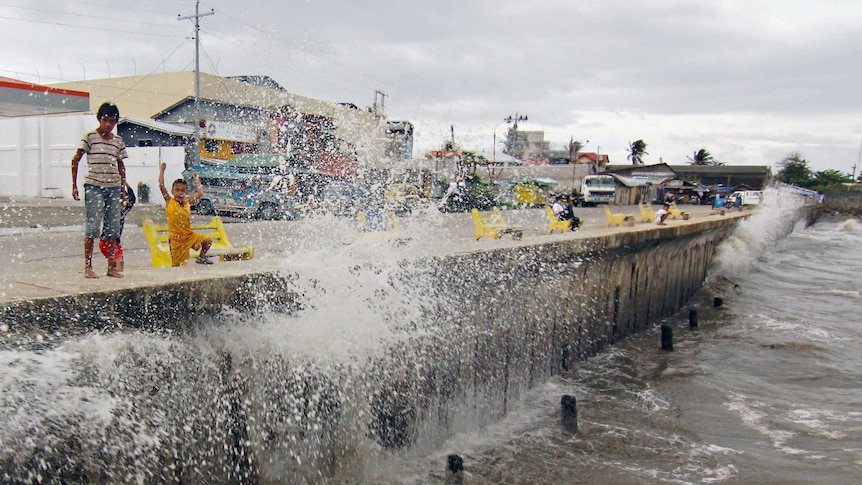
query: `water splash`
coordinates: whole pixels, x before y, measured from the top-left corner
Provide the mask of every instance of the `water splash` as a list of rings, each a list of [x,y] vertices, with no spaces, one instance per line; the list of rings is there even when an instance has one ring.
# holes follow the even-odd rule
[[[677,298],[662,299],[700,282],[703,274],[688,271],[685,278],[646,266],[688,253],[685,239],[646,249],[644,255],[598,250],[582,256],[565,244],[511,246],[456,253],[438,238],[417,236],[404,247],[365,243],[346,221],[309,220],[289,236],[316,241],[288,255],[270,270],[282,273],[297,302],[285,310],[230,311],[186,324],[181,334],[122,333],[71,338],[41,350],[0,352],[0,362],[12,363],[0,372],[1,405],[16,412],[0,414],[0,471],[11,481],[34,481],[33,472],[50,481],[117,482],[248,482],[258,479],[277,483],[384,482],[381,470],[436,449],[455,432],[469,432],[492,424],[507,414],[528,389],[646,325],[646,315],[676,310]],[[630,317],[625,307],[641,301],[659,303]],[[431,212],[420,219],[419,228],[433,228],[439,218]],[[654,395],[640,395],[647,408],[663,405]],[[607,281],[627,281],[608,295]],[[330,234],[326,242],[312,236]]]
[[[862,232],[862,224],[859,220],[855,219],[848,219],[840,225],[838,230],[842,232],[853,233],[857,233]]]
[[[801,210],[805,205],[805,199],[791,192],[788,188],[774,185],[766,189],[761,203],[751,216],[741,222],[732,236],[719,245],[710,278],[726,277],[731,278],[735,275],[749,270],[753,262],[796,228],[798,224],[803,223],[803,214]]]

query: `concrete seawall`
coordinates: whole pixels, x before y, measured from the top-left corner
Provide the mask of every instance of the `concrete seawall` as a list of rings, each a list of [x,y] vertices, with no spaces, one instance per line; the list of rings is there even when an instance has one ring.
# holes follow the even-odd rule
[[[825,210],[840,214],[857,216],[862,216],[862,192],[858,191],[827,192],[825,195]]]
[[[375,413],[391,426],[379,431],[379,442],[392,446],[404,446],[418,440],[421,427],[455,430],[490,423],[505,414],[509,403],[518,399],[523,392],[606,348],[616,341],[646,328],[651,321],[676,313],[701,286],[718,244],[732,232],[738,219],[727,218],[661,230],[619,233],[592,239],[478,252],[427,262],[427,273],[419,271],[428,280],[415,286],[435,289],[425,314],[430,315],[433,329],[410,350],[393,350],[380,364],[380,383],[374,391],[389,408],[377,407]],[[416,354],[429,357],[420,367],[428,372],[416,372]],[[456,401],[471,403],[466,409],[445,403],[457,396]]]
[[[7,445],[30,440],[17,455],[0,457],[0,471],[23,478],[36,465],[43,475],[105,484],[134,470],[145,470],[149,482],[198,480],[227,483],[315,483],[334,476],[345,477],[375,459],[365,451],[376,446],[413,454],[432,449],[456,432],[480,427],[498,420],[523,393],[659,319],[678,312],[701,287],[719,244],[729,237],[744,213],[727,213],[660,228],[649,226],[586,238],[503,244],[478,250],[404,262],[387,273],[390,283],[374,290],[380,293],[398,293],[404,305],[382,313],[395,337],[358,361],[326,363],[326,356],[262,351],[259,347],[238,345],[228,337],[214,338],[202,352],[200,341],[171,340],[169,355],[127,344],[108,365],[84,364],[77,385],[105,391],[122,411],[104,423],[87,424],[77,413],[51,417],[50,427],[38,419],[21,437],[5,438]],[[67,336],[94,330],[167,329],[190,335],[228,310],[254,320],[256,315],[273,314],[299,315],[308,310],[304,275],[260,272],[232,277],[11,303],[3,307],[2,319],[11,329],[3,343],[6,348],[40,348],[31,335],[61,331]],[[354,269],[357,285],[381,271],[372,264]],[[145,428],[159,446],[143,444],[135,437]]]

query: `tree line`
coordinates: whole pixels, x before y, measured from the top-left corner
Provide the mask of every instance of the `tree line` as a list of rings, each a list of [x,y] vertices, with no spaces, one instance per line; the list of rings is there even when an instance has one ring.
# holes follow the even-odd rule
[[[780,169],[775,175],[775,179],[782,182],[806,188],[820,192],[824,192],[832,190],[840,190],[844,183],[862,182],[862,174],[855,180],[848,174],[832,169],[820,171],[812,171],[808,161],[798,152],[792,152],[776,165]]]
[[[778,171],[774,177],[778,181],[822,192],[832,190],[841,189],[844,183],[862,182],[862,174],[854,180],[853,176],[834,169],[819,171],[812,170],[808,161],[798,152],[792,152],[777,164]],[[517,124],[510,129],[502,143],[503,152],[515,156],[519,155],[525,141],[518,134]],[[705,148],[700,148],[687,157],[690,165],[713,166],[725,166],[724,162],[718,160]],[[644,165],[644,156],[649,155],[647,151],[647,144],[643,139],[639,139],[629,143],[627,159],[634,165]],[[463,164],[473,169],[471,173],[475,174],[477,165],[488,165],[485,157],[469,152],[465,152]],[[583,142],[573,139],[569,146],[569,151],[577,154],[583,147]],[[445,143],[445,148],[450,149],[455,148],[454,139]]]
[[[838,170],[832,169],[820,171],[814,171],[799,152],[792,152],[777,164],[779,170],[775,175],[775,179],[781,182],[798,186],[821,192],[842,189],[842,184],[858,182],[862,182],[862,174],[854,180],[853,175],[844,173]],[[702,165],[725,166],[724,162],[719,161],[705,148],[701,148],[688,157],[690,165]],[[627,158],[635,165],[644,165],[643,156],[649,154],[646,150],[647,144],[640,139],[629,143]]]

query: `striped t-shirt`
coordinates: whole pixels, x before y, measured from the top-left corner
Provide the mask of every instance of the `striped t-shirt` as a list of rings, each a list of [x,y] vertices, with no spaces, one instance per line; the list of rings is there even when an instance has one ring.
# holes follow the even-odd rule
[[[79,148],[87,154],[88,173],[85,177],[85,183],[103,187],[109,187],[122,186],[121,178],[118,167],[118,162],[128,157],[125,144],[120,136],[114,135],[109,141],[102,138],[97,131],[93,130],[84,135]]]

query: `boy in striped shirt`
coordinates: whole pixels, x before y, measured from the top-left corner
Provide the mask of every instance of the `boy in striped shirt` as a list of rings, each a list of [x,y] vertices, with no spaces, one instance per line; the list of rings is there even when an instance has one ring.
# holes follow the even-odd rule
[[[104,238],[108,255],[108,266],[107,277],[123,278],[122,272],[118,271],[116,257],[116,247],[121,228],[120,222],[122,206],[127,203],[127,195],[123,188],[126,184],[126,174],[123,160],[128,157],[123,139],[111,132],[119,119],[119,110],[113,103],[107,102],[101,105],[97,113],[99,127],[84,134],[79,147],[72,159],[72,195],[74,200],[80,200],[77,184],[78,164],[86,152],[88,169],[84,182],[84,195],[86,211],[86,223],[84,244],[85,278],[98,278],[92,267],[92,261],[95,239]]]

